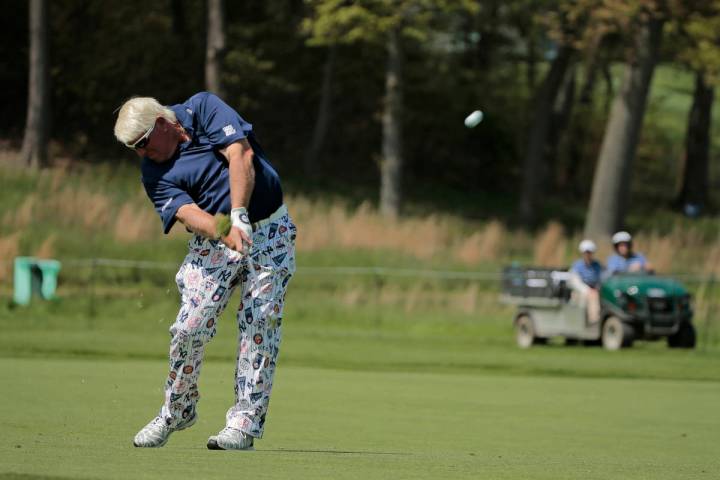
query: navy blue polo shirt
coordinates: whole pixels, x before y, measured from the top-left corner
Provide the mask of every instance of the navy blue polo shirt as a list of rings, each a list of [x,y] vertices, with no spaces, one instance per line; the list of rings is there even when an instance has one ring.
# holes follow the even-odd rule
[[[192,139],[182,143],[174,157],[163,163],[157,163],[145,157],[141,167],[143,185],[162,221],[164,232],[168,233],[176,220],[175,215],[182,205],[195,203],[208,214],[229,213],[231,209],[228,162],[219,150],[230,144],[246,138],[254,152],[255,185],[249,201],[248,213],[252,223],[268,217],[282,205],[283,199],[279,176],[267,160],[253,133],[251,124],[247,122],[233,109],[216,96],[207,92],[201,92],[189,98],[185,103],[168,107],[175,112],[177,119]]]

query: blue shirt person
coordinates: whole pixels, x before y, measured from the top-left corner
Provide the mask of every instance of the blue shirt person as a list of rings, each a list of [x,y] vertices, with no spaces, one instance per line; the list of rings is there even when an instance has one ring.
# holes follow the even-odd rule
[[[116,138],[142,158],[142,183],[160,218],[166,234],[178,220],[194,235],[188,243],[188,252],[175,277],[182,304],[170,329],[169,372],[165,382],[165,399],[158,415],[137,432],[133,440],[134,445],[141,448],[160,447],[166,444],[171,433],[191,427],[197,418],[198,382],[205,346],[215,335],[219,318],[237,289],[244,295],[236,314],[239,332],[237,366],[235,378],[235,400],[225,416],[225,427],[207,440],[207,448],[217,450],[251,450],[256,439],[262,438],[281,336],[282,314],[287,286],[295,271],[295,242],[297,230],[285,205],[278,175],[267,160],[250,124],[217,96],[201,91],[180,105],[164,106],[152,97],[135,97],[125,102],[119,111],[114,131]],[[217,213],[230,213],[227,218]]]
[[[644,255],[633,251],[633,247],[632,236],[627,232],[621,231],[614,234],[612,238],[613,243],[616,253],[609,257],[607,263],[607,275],[612,275],[616,273],[633,272],[653,272],[653,268]]]
[[[589,264],[583,259],[578,259],[572,264],[571,271],[579,275],[583,282],[591,288],[597,288],[601,278],[603,270],[602,266],[597,260],[592,260]]]
[[[627,257],[618,254],[614,254],[609,257],[607,261],[607,269],[608,275],[627,272],[646,271],[648,263],[646,257],[640,253],[631,252]]]
[[[594,242],[586,239],[581,242],[579,248],[583,258],[576,260],[571,267],[571,271],[577,274],[586,285],[592,288],[597,288],[600,282],[603,269],[601,264],[593,258],[593,255],[596,250],[596,246]]]
[[[168,107],[175,113],[178,122],[190,138],[179,144],[177,152],[167,161],[159,163],[144,155],[141,168],[143,185],[162,221],[164,233],[168,233],[175,222],[178,209],[184,205],[194,203],[202,210],[212,215],[219,213],[228,214],[231,210],[230,187],[228,161],[219,150],[244,138],[248,141],[253,150],[254,184],[247,211],[251,223],[268,217],[283,204],[283,197],[279,176],[269,163],[264,152],[254,134],[252,125],[246,121],[232,108],[215,95],[207,92],[201,92],[191,97],[184,103]]]

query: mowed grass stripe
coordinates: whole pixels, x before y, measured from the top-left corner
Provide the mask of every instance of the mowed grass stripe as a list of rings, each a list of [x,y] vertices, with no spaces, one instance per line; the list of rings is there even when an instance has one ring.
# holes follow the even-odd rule
[[[511,331],[506,338],[475,335],[452,336],[439,334],[435,336],[403,335],[393,333],[310,326],[287,321],[284,328],[280,362],[290,366],[349,370],[399,372],[463,372],[471,374],[553,376],[559,377],[596,378],[658,379],[720,382],[720,349],[688,351],[668,349],[663,342],[655,343],[638,342],[634,348],[618,352],[607,352],[598,347],[566,347],[560,344],[537,347],[525,352],[514,345]],[[154,331],[143,334],[102,330],[39,330],[31,331],[0,329],[0,358],[32,358],[83,359],[87,361],[166,360],[168,344],[166,329],[159,325]],[[237,346],[235,326],[227,322],[221,323],[218,335],[207,345],[206,358],[217,361],[233,361]]]
[[[199,422],[191,430],[175,433],[166,448],[142,451],[131,446],[133,433],[156,413],[162,398],[161,385],[167,368],[164,361],[127,360],[17,359],[0,359],[0,382],[5,388],[0,400],[0,472],[79,478],[165,478],[195,476],[199,478],[235,478],[239,475],[272,478],[558,478],[711,478],[720,468],[716,447],[720,438],[719,385],[708,382],[654,380],[591,379],[435,373],[345,371],[287,366],[280,363],[266,434],[254,453],[212,452],[205,449],[206,437],[221,428],[232,397],[233,363],[209,359],[203,369]]]

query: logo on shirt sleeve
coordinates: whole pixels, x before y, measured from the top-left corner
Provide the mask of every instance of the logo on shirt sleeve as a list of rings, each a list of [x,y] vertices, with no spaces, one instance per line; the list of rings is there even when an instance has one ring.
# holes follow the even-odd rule
[[[171,197],[162,207],[160,211],[161,211],[161,213],[165,211],[166,208],[170,205],[174,198],[175,197]]]
[[[233,126],[233,125],[230,124],[225,126],[222,129],[224,132],[227,137],[236,133],[236,131]]]

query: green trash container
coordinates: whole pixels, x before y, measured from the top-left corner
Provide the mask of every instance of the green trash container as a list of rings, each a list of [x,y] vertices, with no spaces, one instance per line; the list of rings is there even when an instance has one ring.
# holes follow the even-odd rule
[[[26,305],[30,303],[33,295],[37,295],[46,300],[50,300],[54,298],[57,285],[57,278],[62,264],[56,260],[37,259],[33,257],[16,257],[14,264],[14,303],[21,305]]]

